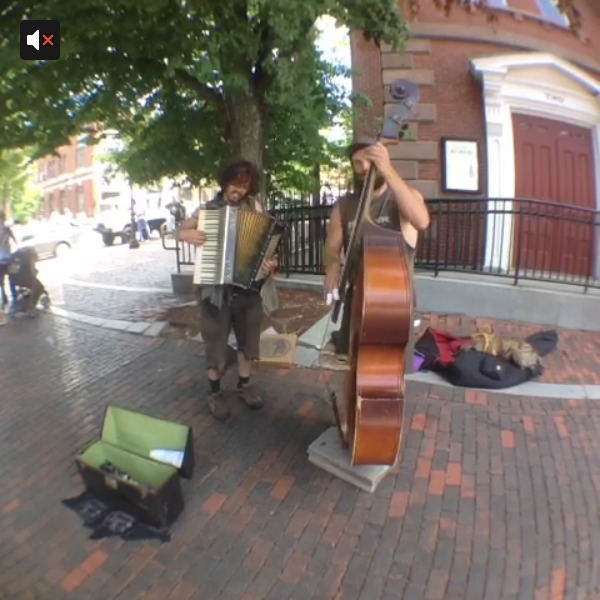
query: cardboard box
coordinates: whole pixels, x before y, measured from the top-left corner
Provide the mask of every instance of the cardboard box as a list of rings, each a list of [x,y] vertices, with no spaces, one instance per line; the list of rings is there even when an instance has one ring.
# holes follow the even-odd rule
[[[260,356],[259,360],[260,364],[285,368],[291,366],[294,362],[295,353],[298,337],[296,334],[280,334],[268,335],[262,334],[260,340]]]
[[[180,476],[191,478],[194,470],[194,455],[192,431],[190,427],[114,406],[108,406],[105,412],[100,439],[89,446],[76,457],[76,462],[85,487],[107,503],[129,512],[158,527],[166,527],[173,523],[184,507]]]

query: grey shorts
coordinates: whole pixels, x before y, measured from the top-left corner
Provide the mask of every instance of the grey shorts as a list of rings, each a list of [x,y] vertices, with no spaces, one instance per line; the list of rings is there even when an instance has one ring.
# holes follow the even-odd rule
[[[259,356],[260,337],[263,314],[261,297],[258,293],[242,291],[233,295],[220,309],[206,299],[200,303],[201,311],[201,332],[205,345],[207,367],[223,373],[227,365],[228,341],[232,329],[239,349],[248,360],[257,360]]]

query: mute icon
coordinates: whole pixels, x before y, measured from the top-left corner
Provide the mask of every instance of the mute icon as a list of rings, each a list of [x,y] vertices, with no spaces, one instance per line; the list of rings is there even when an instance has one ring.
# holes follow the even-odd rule
[[[41,61],[58,60],[60,57],[60,24],[58,20],[24,20],[20,22],[20,56],[22,60],[32,60]]]

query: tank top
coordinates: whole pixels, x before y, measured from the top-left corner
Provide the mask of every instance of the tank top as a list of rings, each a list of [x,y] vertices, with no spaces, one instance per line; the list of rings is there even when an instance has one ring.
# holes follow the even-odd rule
[[[411,271],[414,272],[414,265],[415,249],[406,242],[402,231],[400,217],[395,199],[391,190],[388,187],[382,194],[372,200],[370,208],[370,217],[379,226],[399,232],[405,248]],[[340,213],[342,222],[343,238],[343,247],[346,253],[358,206],[359,196],[356,194],[348,194],[339,200]]]

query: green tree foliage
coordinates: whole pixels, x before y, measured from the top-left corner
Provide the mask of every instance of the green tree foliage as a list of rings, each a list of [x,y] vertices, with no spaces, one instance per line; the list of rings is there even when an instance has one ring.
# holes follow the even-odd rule
[[[193,182],[213,176],[225,157],[242,156],[264,167],[273,178],[286,179],[291,183],[309,178],[313,164],[331,157],[331,150],[320,132],[343,107],[342,94],[334,85],[335,68],[325,63],[315,49],[315,23],[321,15],[330,15],[353,31],[363,31],[366,38],[386,42],[400,50],[408,33],[401,5],[407,14],[415,13],[423,2],[433,2],[442,9],[487,10],[485,0],[473,3],[458,0],[189,0],[6,0],[0,9],[0,148],[34,147],[37,157],[50,152],[94,122],[118,130],[129,144],[118,160],[131,178],[140,183],[184,175]],[[61,23],[61,59],[48,63],[19,60],[18,22],[22,19],[58,19]],[[558,0],[560,7],[577,23],[572,0]],[[91,126],[90,137],[95,140],[100,133]]]
[[[5,150],[0,152],[0,207],[8,217],[18,221],[25,221],[36,214],[39,207],[40,199],[32,184],[33,176],[29,162],[29,152],[22,150]]]
[[[303,177],[303,170],[326,157],[329,149],[320,132],[342,107],[342,93],[334,87],[335,67],[326,64],[315,49],[315,23],[320,15],[329,14],[354,30],[365,30],[365,36],[400,46],[406,35],[404,21],[395,0],[308,0],[300,3],[281,0],[81,0],[28,0],[10,3],[0,22],[0,74],[0,109],[5,115],[0,121],[0,147],[35,146],[38,156],[49,152],[93,122],[119,130],[128,144],[120,158],[122,166],[138,182],[150,181],[166,175],[185,174],[193,181],[213,175],[225,157],[241,156],[264,166],[268,172],[286,171],[290,178]],[[18,60],[18,21],[23,18],[53,18],[61,20],[61,60],[46,63]],[[99,133],[90,129],[91,139]]]

